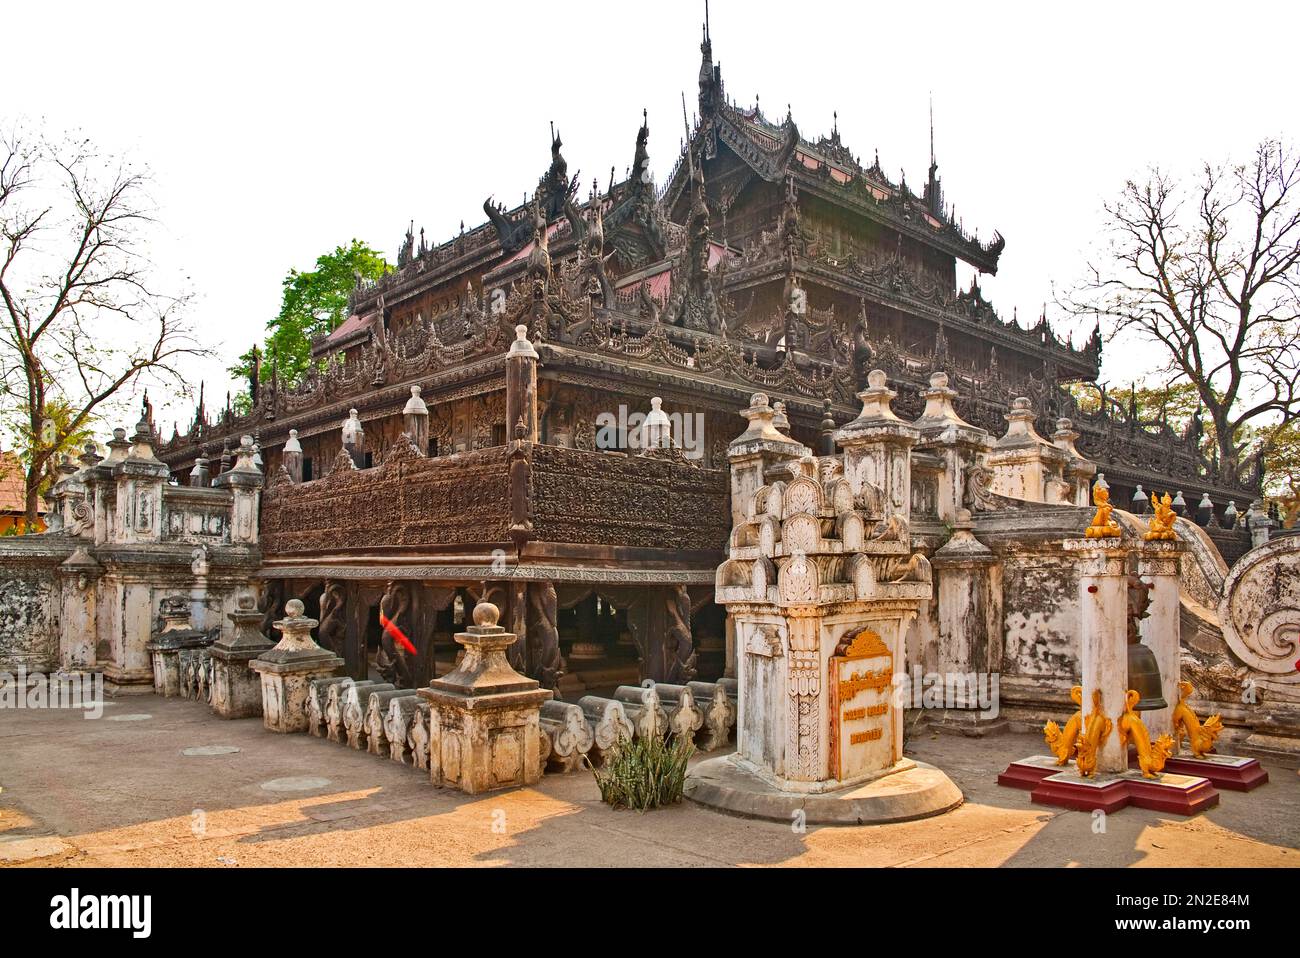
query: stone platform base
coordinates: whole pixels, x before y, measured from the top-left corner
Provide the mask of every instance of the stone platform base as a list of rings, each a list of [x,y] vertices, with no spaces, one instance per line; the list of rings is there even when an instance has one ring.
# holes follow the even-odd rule
[[[1249,791],[1269,781],[1268,772],[1253,758],[1209,754],[1199,759],[1190,756],[1170,757],[1166,762],[1164,771],[1168,772],[1205,778],[1218,788],[1236,791]]]
[[[856,786],[815,794],[782,791],[740,767],[728,756],[703,761],[688,772],[684,793],[692,801],[725,813],[790,823],[801,810],[808,825],[857,825],[907,821],[937,815],[951,810],[961,804],[963,797],[959,789],[940,769],[915,761],[911,767]]]
[[[1054,757],[1037,755],[1011,763],[997,779],[999,785],[1030,790],[1032,802],[1088,812],[1100,809],[1108,814],[1130,806],[1189,816],[1216,806],[1220,796],[1212,783],[1203,777],[1178,773],[1168,768],[1154,779],[1143,778],[1139,770],[1112,775],[1103,773],[1087,779],[1080,777],[1073,766],[1056,766]]]

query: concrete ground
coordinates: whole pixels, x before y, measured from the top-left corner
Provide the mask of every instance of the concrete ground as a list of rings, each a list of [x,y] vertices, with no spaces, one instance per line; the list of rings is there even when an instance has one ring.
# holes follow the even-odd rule
[[[507,865],[678,866],[757,865],[830,866],[1283,866],[1300,864],[1300,781],[1295,770],[1272,766],[1270,783],[1251,793],[1223,792],[1219,807],[1189,820],[1129,807],[1108,817],[1099,835],[1091,815],[1033,806],[1027,792],[997,787],[994,776],[1011,760],[1043,751],[1039,737],[1020,733],[983,740],[923,734],[909,745],[908,754],[946,770],[967,798],[961,808],[937,818],[886,826],[810,828],[802,835],[785,825],[723,816],[690,804],[642,814],[603,806],[589,772],[546,776],[538,787],[473,797],[434,788],[414,769],[305,735],[282,736],[264,731],[259,720],[222,721],[196,703],[145,695],[118,698],[94,721],[70,710],[4,710],[0,721],[0,864],[39,866]]]

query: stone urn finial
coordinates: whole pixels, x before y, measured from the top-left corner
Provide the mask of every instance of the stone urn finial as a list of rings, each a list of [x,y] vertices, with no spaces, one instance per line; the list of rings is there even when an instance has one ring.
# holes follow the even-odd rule
[[[495,604],[485,600],[479,602],[473,609],[472,616],[475,626],[482,628],[493,628],[498,626],[500,611]]]
[[[288,601],[285,605],[285,618],[273,623],[273,627],[282,633],[282,638],[275,648],[277,652],[321,651],[311,636],[311,630],[318,625],[318,620],[306,617],[304,603],[296,598]]]

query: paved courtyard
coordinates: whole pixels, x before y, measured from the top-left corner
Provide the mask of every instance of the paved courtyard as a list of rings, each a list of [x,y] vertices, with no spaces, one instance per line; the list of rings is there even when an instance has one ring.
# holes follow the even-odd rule
[[[1033,806],[1024,792],[997,787],[993,777],[1009,760],[1042,751],[1039,737],[1021,733],[982,741],[926,734],[909,746],[909,754],[945,769],[967,797],[961,808],[937,818],[888,826],[810,829],[799,835],[786,825],[726,817],[690,804],[643,814],[604,807],[589,772],[546,776],[538,787],[473,797],[433,788],[417,770],[305,735],[281,736],[264,731],[259,720],[222,721],[196,703],[144,695],[116,699],[96,721],[71,711],[4,710],[0,716],[0,864],[36,866],[196,866],[349,865],[706,866],[727,865],[858,866],[1284,866],[1300,864],[1300,781],[1295,770],[1269,765],[1271,783],[1249,794],[1223,791],[1219,808],[1189,820],[1131,808],[1111,815],[1097,835],[1091,815]]]

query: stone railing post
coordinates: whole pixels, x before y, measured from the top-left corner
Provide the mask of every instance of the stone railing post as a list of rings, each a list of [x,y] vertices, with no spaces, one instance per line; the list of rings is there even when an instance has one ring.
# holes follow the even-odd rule
[[[186,595],[172,595],[161,600],[160,613],[164,621],[162,629],[154,635],[146,647],[152,658],[154,690],[156,694],[166,697],[174,697],[181,694],[180,658],[182,650],[201,648],[211,644],[206,632],[191,627],[190,597]]]
[[[211,703],[213,711],[220,717],[233,719],[262,715],[262,694],[260,677],[250,667],[250,662],[272,648],[273,644],[261,632],[263,613],[257,609],[254,595],[243,591],[238,597],[236,611],[226,614],[234,628],[223,631],[221,636],[210,648],[213,672]]]
[[[920,443],[937,454],[943,461],[944,469],[938,483],[937,514],[940,521],[953,523],[963,506],[968,471],[979,455],[991,449],[991,442],[987,432],[962,420],[952,404],[958,393],[949,387],[947,373],[936,372],[931,375],[929,388],[921,392],[927,403],[923,415],[912,424],[920,432]]]
[[[314,679],[333,676],[344,664],[343,659],[317,645],[310,632],[318,625],[318,621],[304,616],[304,605],[299,599],[293,599],[285,604],[285,617],[272,625],[283,634],[280,642],[249,662],[248,669],[260,675],[263,721],[267,729],[278,732],[300,732],[308,729],[307,699],[310,682]]]
[[[536,681],[517,673],[508,663],[505,651],[518,637],[497,624],[500,612],[492,603],[480,602],[473,611],[474,624],[454,638],[466,650],[457,668],[417,693],[430,704],[430,773],[433,784],[455,787],[471,795],[499,788],[535,784],[540,778],[540,707],[553,696]]]

